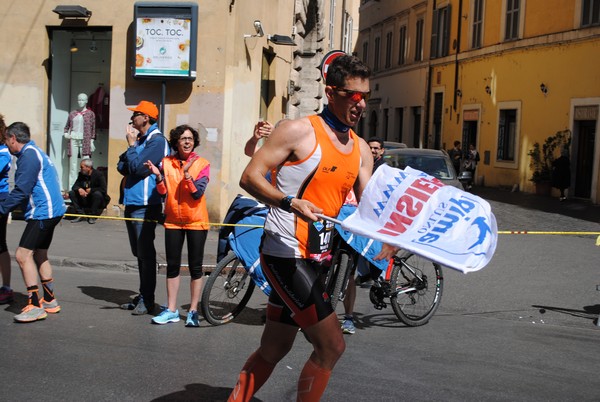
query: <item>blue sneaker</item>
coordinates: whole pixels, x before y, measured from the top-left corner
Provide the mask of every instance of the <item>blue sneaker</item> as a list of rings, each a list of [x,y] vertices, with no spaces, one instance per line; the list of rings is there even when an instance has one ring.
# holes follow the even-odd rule
[[[355,326],[352,318],[346,317],[345,316],[344,320],[341,325],[342,331],[345,334],[354,334],[355,332]]]
[[[169,309],[165,307],[161,313],[157,316],[152,318],[152,322],[155,324],[160,324],[160,325],[169,323],[180,322],[179,311],[175,309],[175,312],[170,311]]]
[[[188,312],[188,313],[185,326],[188,327],[199,327],[199,319],[197,311],[194,311],[196,310]]]

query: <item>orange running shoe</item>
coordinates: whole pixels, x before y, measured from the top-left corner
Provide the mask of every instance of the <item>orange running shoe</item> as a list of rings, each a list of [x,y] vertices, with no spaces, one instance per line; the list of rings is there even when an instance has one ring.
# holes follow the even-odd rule
[[[15,316],[14,319],[17,322],[24,323],[36,321],[46,319],[47,315],[46,311],[42,307],[33,305],[34,304],[29,304],[24,308],[23,308],[21,313]]]
[[[45,311],[45,312],[54,314],[60,312],[61,308],[57,301],[57,299],[56,298],[49,302],[44,299],[41,300],[41,303],[42,307]]]

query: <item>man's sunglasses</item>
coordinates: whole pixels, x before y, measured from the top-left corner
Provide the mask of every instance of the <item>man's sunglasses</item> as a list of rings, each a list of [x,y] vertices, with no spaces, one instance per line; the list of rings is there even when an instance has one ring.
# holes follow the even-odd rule
[[[356,103],[358,103],[362,100],[368,101],[369,98],[371,94],[371,91],[364,92],[358,91],[349,90],[344,88],[340,88],[333,86],[332,85],[332,89],[333,89],[341,95],[345,97],[350,98],[350,100]]]
[[[144,113],[138,112],[134,112],[132,115],[132,119],[138,116],[140,116],[144,115]]]

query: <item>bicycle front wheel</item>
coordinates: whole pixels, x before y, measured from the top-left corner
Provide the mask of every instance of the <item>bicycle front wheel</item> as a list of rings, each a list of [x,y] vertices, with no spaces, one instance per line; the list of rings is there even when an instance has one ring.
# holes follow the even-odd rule
[[[397,317],[408,326],[418,326],[426,324],[435,313],[441,301],[443,286],[443,278],[441,266],[423,257],[410,253],[394,262],[390,282],[392,308]]]
[[[351,269],[350,264],[351,262],[349,256],[346,252],[340,251],[334,256],[332,264],[328,273],[325,286],[331,302],[332,308],[335,312],[338,303],[344,296],[348,281]]]
[[[220,261],[208,278],[202,293],[201,304],[202,313],[205,319],[212,325],[219,325],[227,323],[234,319],[245,307],[253,292],[255,285],[253,281],[240,261],[232,250],[230,253]]]

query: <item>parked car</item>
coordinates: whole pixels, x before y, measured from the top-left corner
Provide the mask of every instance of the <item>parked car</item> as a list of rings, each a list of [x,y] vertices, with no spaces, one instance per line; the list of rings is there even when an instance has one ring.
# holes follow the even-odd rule
[[[444,184],[453,186],[462,190],[464,185],[459,181],[451,160],[446,151],[442,150],[411,148],[395,148],[386,150],[383,156],[386,163],[391,167],[403,169],[408,166],[415,169],[422,171],[441,180]]]
[[[402,148],[407,148],[407,145],[403,143],[390,141],[384,141],[384,149],[386,150]]]

